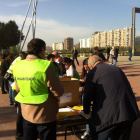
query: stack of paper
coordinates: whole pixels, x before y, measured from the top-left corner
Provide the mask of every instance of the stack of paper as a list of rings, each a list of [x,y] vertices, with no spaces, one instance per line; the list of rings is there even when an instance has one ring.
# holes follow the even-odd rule
[[[62,108],[60,109],[59,110],[59,111],[57,115],[57,120],[60,121],[71,120],[82,119],[78,112],[75,111],[69,108]]]

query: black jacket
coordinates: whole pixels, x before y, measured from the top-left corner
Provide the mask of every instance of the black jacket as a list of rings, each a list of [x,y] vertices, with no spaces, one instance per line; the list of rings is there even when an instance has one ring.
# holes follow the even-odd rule
[[[110,48],[107,48],[107,54],[110,55]]]
[[[73,57],[77,57],[78,53],[78,51],[76,49],[74,53],[74,51],[75,50],[72,51]]]
[[[117,56],[118,56],[119,50],[117,47],[114,51],[114,55]]]
[[[131,120],[138,118],[140,116],[138,108],[135,97],[129,82],[124,73],[120,68],[106,64],[102,63],[100,63],[87,74],[87,76],[84,94],[84,100],[83,104],[84,108],[84,112],[88,114],[89,112],[91,99],[93,101],[92,112],[92,117],[91,119],[92,123],[91,127],[96,131],[99,131],[107,127],[124,121]]]
[[[132,48],[129,47],[129,53],[132,53]]]
[[[8,60],[4,60],[1,65],[2,76],[3,74],[4,76],[7,70],[8,70],[10,65]]]

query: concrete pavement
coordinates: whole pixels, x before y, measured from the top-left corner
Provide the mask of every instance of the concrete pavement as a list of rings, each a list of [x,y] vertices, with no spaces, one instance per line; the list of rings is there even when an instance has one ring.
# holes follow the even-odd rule
[[[16,119],[16,108],[12,106],[9,105],[9,99],[8,94],[1,94],[1,91],[0,94],[0,140],[15,140]],[[128,56],[119,56],[117,65],[124,71],[133,89],[137,102],[140,111],[140,56],[138,56],[132,57],[132,61],[130,61],[128,60]],[[134,123],[132,131],[130,140],[140,140],[140,119],[137,119]],[[60,140],[64,140],[64,128],[59,128],[57,134],[57,139]],[[85,131],[85,126],[78,126],[80,127],[76,128],[76,133],[81,134]],[[85,58],[83,57],[78,58],[78,59],[80,63],[80,66],[77,66],[77,70],[80,74],[81,73],[82,67],[82,60]],[[69,129],[67,140],[75,140],[75,138],[70,130]]]

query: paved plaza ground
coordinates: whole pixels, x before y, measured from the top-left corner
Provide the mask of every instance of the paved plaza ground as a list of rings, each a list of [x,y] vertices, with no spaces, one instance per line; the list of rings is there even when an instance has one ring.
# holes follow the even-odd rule
[[[1,91],[0,93],[0,140],[15,140],[15,136],[16,120],[16,108],[12,106],[9,105],[9,99],[8,94],[1,94]],[[128,60],[128,56],[119,56],[117,66],[121,68],[125,73],[131,85],[134,92],[139,109],[140,111],[140,56],[138,56],[132,57],[132,61],[130,61]],[[137,119],[134,123],[132,131],[130,140],[140,140],[140,119]],[[64,128],[58,128],[57,133],[57,140],[64,140]],[[84,132],[85,128],[85,126],[80,126],[75,128],[76,130],[76,134],[79,136]],[[78,58],[78,59],[80,63],[80,66],[77,66],[77,70],[81,75],[82,64],[82,60],[85,58],[83,57]],[[69,130],[67,140],[75,140],[75,138],[72,133],[71,130]],[[81,90],[81,89],[82,88],[78,89]]]

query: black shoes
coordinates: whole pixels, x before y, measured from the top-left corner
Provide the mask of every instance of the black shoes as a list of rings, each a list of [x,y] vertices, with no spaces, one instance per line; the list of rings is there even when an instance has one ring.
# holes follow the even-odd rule
[[[14,102],[14,107],[17,107],[18,105],[17,101],[15,104]]]
[[[9,103],[10,105],[14,105],[14,103]]]
[[[15,139],[16,140],[23,140],[23,137],[16,136]]]
[[[7,92],[5,91],[3,91],[2,94],[7,94]]]

